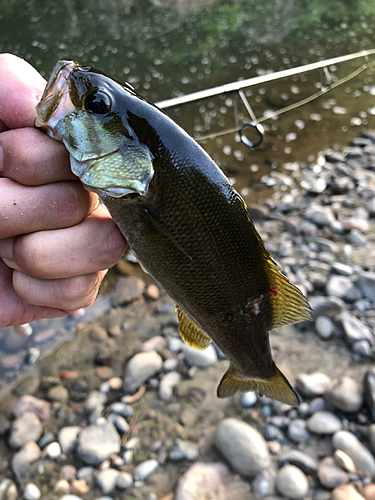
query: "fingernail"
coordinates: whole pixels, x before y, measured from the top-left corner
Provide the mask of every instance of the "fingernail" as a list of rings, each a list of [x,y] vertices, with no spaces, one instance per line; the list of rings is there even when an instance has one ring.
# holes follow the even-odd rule
[[[0,257],[3,259],[13,260],[13,245],[14,239],[12,238],[3,238],[5,239],[0,239]]]

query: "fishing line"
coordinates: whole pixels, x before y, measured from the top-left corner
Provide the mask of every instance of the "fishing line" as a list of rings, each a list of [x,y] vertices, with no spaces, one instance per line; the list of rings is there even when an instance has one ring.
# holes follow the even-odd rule
[[[239,133],[241,141],[246,145],[252,148],[258,147],[264,141],[264,129],[261,124],[268,120],[274,119],[284,113],[294,110],[311,102],[337,87],[353,79],[365,70],[369,69],[375,65],[375,61],[371,63],[366,62],[361,66],[348,75],[335,82],[330,82],[330,76],[326,67],[322,68],[327,70],[326,76],[328,76],[326,85],[322,85],[321,89],[317,92],[297,102],[275,111],[273,111],[266,116],[264,114],[261,118],[257,119],[242,89],[238,89],[238,94],[246,109],[246,110],[251,118],[251,122],[245,122],[242,126],[238,126],[219,132],[195,137],[195,140],[202,141],[215,138],[234,133]],[[243,134],[244,129],[248,127],[253,127],[258,133],[260,137],[258,141],[252,142]]]

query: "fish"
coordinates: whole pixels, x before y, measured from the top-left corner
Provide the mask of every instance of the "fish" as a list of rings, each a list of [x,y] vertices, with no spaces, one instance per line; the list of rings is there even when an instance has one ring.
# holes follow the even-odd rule
[[[290,282],[267,250],[249,215],[245,202],[210,156],[181,128],[162,111],[137,93],[130,85],[110,77],[98,70],[69,60],[60,60],[56,64],[36,110],[36,125],[54,139],[63,142],[70,154],[71,169],[86,189],[97,193],[123,234],[143,269],[163,287],[176,304],[180,333],[184,341],[195,349],[205,350],[212,340],[231,362],[217,389],[218,398],[233,396],[237,391],[257,391],[262,395],[297,407],[299,403],[299,396],[273,361],[268,331],[281,326],[311,319],[310,305],[299,289]]]

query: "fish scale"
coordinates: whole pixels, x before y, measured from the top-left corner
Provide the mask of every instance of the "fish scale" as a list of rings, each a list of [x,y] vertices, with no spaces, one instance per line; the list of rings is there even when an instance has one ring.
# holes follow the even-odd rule
[[[109,210],[143,268],[161,284],[176,303],[181,337],[195,348],[205,349],[212,339],[230,360],[230,366],[219,384],[218,397],[226,397],[240,391],[257,390],[261,393],[292,405],[298,405],[298,396],[272,360],[268,331],[278,326],[310,318],[308,302],[299,290],[286,279],[267,251],[249,216],[244,202],[221,171],[202,148],[161,111],[127,87],[91,68],[83,68],[71,61],[62,61],[57,64],[40,103],[37,107],[38,125],[52,137],[63,141],[70,153],[72,169],[80,178],[86,188],[97,192]],[[70,104],[66,97],[67,88],[70,94]],[[101,151],[94,157],[99,144]],[[85,151],[85,161],[79,148]],[[65,96],[58,105],[60,94]],[[58,77],[62,71],[66,79]]]

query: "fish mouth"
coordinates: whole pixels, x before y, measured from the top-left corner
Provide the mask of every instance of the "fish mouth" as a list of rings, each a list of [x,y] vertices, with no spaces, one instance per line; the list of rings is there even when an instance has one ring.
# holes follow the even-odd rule
[[[69,114],[75,111],[75,107],[71,99],[69,84],[69,78],[73,70],[78,64],[73,61],[68,61],[62,60],[57,63],[44,91],[41,100],[36,107],[36,112],[37,116],[35,120],[35,126],[42,129],[51,137],[57,140],[63,139],[56,132],[56,126],[60,120]]]

